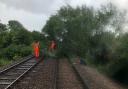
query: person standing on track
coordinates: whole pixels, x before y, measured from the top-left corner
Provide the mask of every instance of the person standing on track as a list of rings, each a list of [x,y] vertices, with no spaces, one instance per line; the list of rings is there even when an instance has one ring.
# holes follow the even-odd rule
[[[56,46],[56,45],[55,41],[51,41],[51,43],[49,47],[49,51],[52,52],[55,50]]]
[[[33,44],[34,55],[37,60],[39,57],[39,48],[40,44],[39,46],[39,41],[35,41]]]

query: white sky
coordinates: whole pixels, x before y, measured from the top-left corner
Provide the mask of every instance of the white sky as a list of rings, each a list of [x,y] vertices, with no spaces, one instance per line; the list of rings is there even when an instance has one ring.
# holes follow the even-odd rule
[[[2,23],[6,23],[6,25],[9,20],[17,20],[23,24],[27,29],[31,31],[34,30],[41,31],[41,30],[45,24],[48,19],[50,15],[54,14],[61,6],[68,4],[74,7],[79,6],[86,4],[88,6],[92,6],[96,8],[99,8],[101,4],[106,4],[110,2],[110,1],[115,4],[118,8],[123,9],[124,9],[128,10],[128,0],[0,0],[0,19]]]

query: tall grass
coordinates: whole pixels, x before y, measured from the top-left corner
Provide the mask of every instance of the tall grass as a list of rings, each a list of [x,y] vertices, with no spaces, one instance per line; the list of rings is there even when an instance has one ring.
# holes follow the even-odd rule
[[[11,61],[13,60],[4,59],[0,59],[0,67],[7,65],[13,62]]]

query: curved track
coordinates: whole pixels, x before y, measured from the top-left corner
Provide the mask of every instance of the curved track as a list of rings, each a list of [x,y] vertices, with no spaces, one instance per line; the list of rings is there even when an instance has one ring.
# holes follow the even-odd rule
[[[28,57],[24,60],[12,66],[11,66],[8,68],[0,72],[0,89],[8,89],[12,86],[21,78],[30,70],[40,61],[34,60],[36,59],[32,57],[34,56],[30,56]]]
[[[43,60],[30,71],[21,79],[20,78],[20,82],[19,80],[18,83],[14,84],[16,85],[10,88],[12,89],[57,89],[56,86],[56,79],[57,75],[56,77],[57,69],[57,60],[53,59],[45,59],[47,60]]]

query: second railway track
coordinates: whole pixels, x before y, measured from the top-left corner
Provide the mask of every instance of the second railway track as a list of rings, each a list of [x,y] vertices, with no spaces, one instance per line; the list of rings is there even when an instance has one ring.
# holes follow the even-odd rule
[[[74,69],[67,59],[60,59],[59,62],[58,78],[57,85],[57,89],[88,89],[86,85],[85,85],[81,79],[81,78]]]

